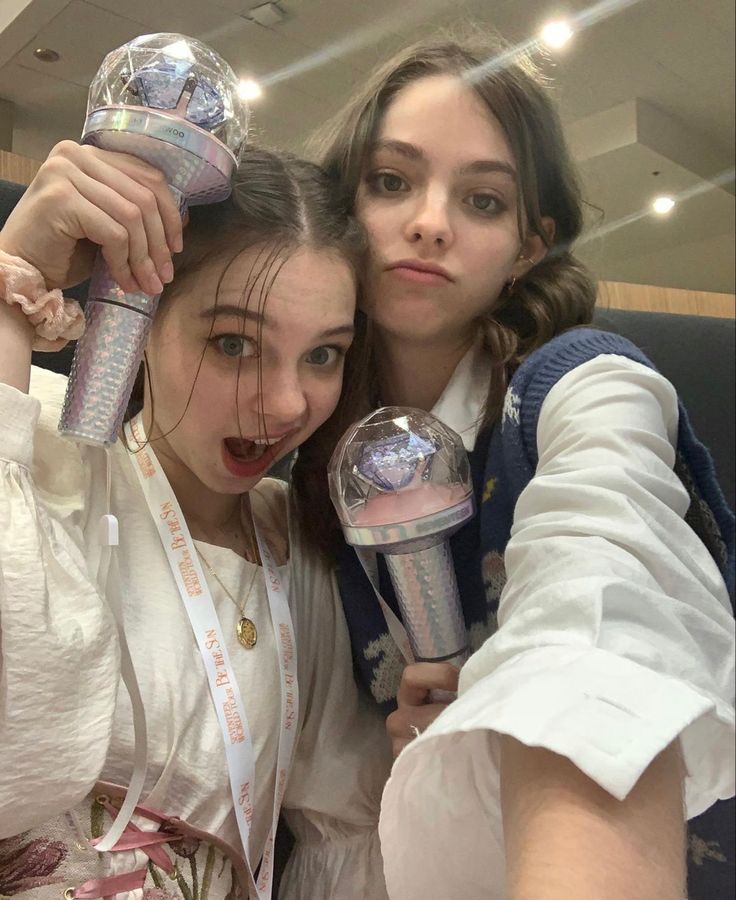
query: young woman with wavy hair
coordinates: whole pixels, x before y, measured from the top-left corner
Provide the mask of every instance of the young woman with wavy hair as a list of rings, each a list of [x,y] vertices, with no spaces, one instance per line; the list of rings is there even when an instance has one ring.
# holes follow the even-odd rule
[[[414,46],[384,66],[347,107],[323,140],[322,161],[368,232],[369,244],[362,311],[374,335],[371,363],[364,369],[363,408],[343,408],[302,447],[293,477],[302,511],[325,522],[311,533],[338,557],[339,579],[357,671],[386,713],[397,759],[383,799],[382,842],[389,893],[403,900],[466,897],[561,900],[679,900],[685,893],[685,815],[694,816],[733,791],[732,620],[727,585],[733,588],[733,517],[717,485],[709,457],[693,436],[673,389],[636,347],[615,335],[590,328],[596,287],[572,252],[583,223],[580,190],[549,90],[528,61],[508,48],[442,41]],[[460,673],[458,699],[446,706],[430,702],[430,689],[456,690],[459,673],[447,664],[404,665],[367,578],[331,517],[323,474],[336,433],[363,412],[378,405],[411,406],[431,411],[460,434],[470,455],[478,512],[450,541],[473,654]],[[398,614],[387,572],[381,571],[381,593]]]

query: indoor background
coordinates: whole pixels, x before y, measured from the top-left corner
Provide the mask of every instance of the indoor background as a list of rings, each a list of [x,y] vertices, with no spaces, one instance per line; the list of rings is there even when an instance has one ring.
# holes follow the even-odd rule
[[[262,95],[252,100],[252,137],[260,142],[303,152],[306,139],[335,112],[376,63],[416,38],[469,21],[498,30],[512,45],[530,48],[552,84],[590,203],[589,227],[578,253],[602,281],[599,304],[734,317],[734,0],[604,0],[600,2],[525,0],[289,0],[263,4],[245,0],[16,0],[0,0],[0,177],[26,183],[56,141],[78,137],[84,119],[88,86],[105,54],[141,33],[175,31],[204,40],[228,60],[250,92],[257,83]],[[669,212],[656,213],[652,205],[658,197],[675,201]]]

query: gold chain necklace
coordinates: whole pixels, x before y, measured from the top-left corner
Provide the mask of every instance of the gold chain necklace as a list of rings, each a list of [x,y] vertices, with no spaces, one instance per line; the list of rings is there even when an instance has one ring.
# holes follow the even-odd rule
[[[245,616],[245,609],[256,578],[260,570],[257,563],[241,607],[225,586],[210,564],[198,548],[196,548],[198,554],[208,571],[215,579],[225,593],[241,614],[236,626],[236,632],[239,643],[246,649],[251,649],[256,645],[258,636],[255,623],[249,618]]]

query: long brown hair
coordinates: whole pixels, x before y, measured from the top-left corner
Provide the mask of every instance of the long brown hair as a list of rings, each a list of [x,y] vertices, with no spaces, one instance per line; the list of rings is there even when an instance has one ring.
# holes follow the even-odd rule
[[[561,124],[547,86],[529,57],[478,30],[458,40],[451,38],[418,42],[382,66],[327,128],[322,130],[315,144],[323,166],[343,191],[346,204],[352,210],[363,173],[385,113],[395,96],[408,84],[432,75],[452,75],[465,80],[501,125],[512,149],[519,173],[519,235],[524,238],[524,231],[541,236],[548,248],[547,255],[516,282],[505,287],[498,298],[489,298],[489,307],[477,325],[494,366],[481,427],[489,427],[499,417],[507,385],[515,369],[533,351],[564,330],[591,322],[596,287],[585,269],[570,251],[583,226],[582,198],[573,163],[564,139]],[[321,524],[311,532],[325,551],[335,544],[337,524],[319,467],[327,464],[331,450],[324,437],[333,429],[330,422],[303,446],[292,476],[301,507]],[[350,411],[342,401],[335,413],[335,420],[353,422],[377,403],[375,366],[369,361],[369,368],[362,375],[358,405],[353,392]],[[556,224],[553,240],[547,239],[542,217],[550,217]]]
[[[350,264],[359,287],[362,269],[361,262],[365,245],[363,229],[349,213],[342,193],[319,165],[285,153],[278,153],[248,145],[232,180],[232,192],[228,199],[219,203],[192,207],[184,235],[184,250],[174,258],[174,279],[165,289],[161,298],[157,318],[164,316],[170,303],[181,291],[186,290],[204,262],[216,259],[223,262],[218,287],[228,268],[244,251],[254,247],[266,248],[259,256],[259,271],[248,280],[256,284],[265,273],[267,282],[271,280],[271,272],[290,253],[299,248],[333,251]],[[128,419],[142,407],[146,377],[146,366],[141,365],[125,418]],[[352,371],[353,359],[363,348],[359,331],[355,351],[346,358],[346,372]],[[243,287],[247,298],[248,285]]]

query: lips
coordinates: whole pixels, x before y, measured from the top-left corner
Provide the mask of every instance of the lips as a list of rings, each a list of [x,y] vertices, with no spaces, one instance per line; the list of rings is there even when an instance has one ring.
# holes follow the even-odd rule
[[[454,280],[450,274],[443,267],[420,260],[406,259],[386,266],[387,270],[402,279],[423,284],[438,285],[445,284]]]
[[[275,443],[267,444],[234,437],[224,439],[222,443],[222,456],[224,465],[232,475],[241,478],[250,478],[261,475],[266,472],[273,463],[290,436],[289,433]]]

